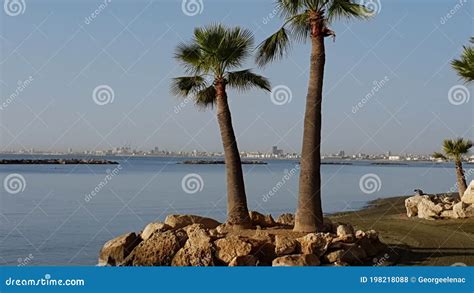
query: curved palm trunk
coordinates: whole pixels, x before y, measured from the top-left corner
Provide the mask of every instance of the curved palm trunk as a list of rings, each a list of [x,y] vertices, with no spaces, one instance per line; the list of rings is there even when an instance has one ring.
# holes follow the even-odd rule
[[[321,159],[320,154],[322,115],[321,111],[322,103],[323,78],[324,74],[325,56],[324,36],[320,34],[312,35],[311,65],[310,68],[310,75],[306,105],[301,163],[301,171],[299,181],[299,193],[298,206],[296,214],[294,230],[301,232],[313,232],[318,230],[321,226],[323,222],[323,215],[321,201],[321,180],[320,167]]]
[[[217,119],[219,124],[224,151],[227,181],[227,191],[228,201],[227,212],[228,214],[227,223],[238,227],[245,228],[250,227],[250,221],[246,198],[241,161],[234,132],[232,124],[231,115],[227,99],[227,95],[225,89],[225,84],[222,82],[217,82],[215,86],[216,92]]]
[[[457,181],[458,185],[459,197],[462,198],[467,188],[467,183],[464,174],[464,172],[461,160],[457,160],[455,161],[456,169]]]

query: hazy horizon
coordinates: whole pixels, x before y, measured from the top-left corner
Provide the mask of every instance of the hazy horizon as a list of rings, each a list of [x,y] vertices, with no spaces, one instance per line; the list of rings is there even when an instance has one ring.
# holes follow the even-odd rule
[[[203,0],[198,15],[188,16],[182,8],[182,1],[101,1],[42,1],[26,0],[24,12],[16,17],[1,13],[0,89],[1,93],[0,128],[1,151],[16,149],[37,149],[57,151],[96,149],[101,150],[127,145],[139,149],[158,148],[179,151],[223,151],[214,111],[203,111],[172,96],[169,89],[171,78],[185,74],[173,57],[174,48],[181,42],[190,40],[195,27],[218,22],[231,26],[239,25],[254,31],[256,45],[279,28],[283,21],[273,14],[274,1],[229,1]],[[430,153],[441,148],[442,139],[461,136],[474,139],[474,104],[471,86],[464,85],[449,64],[452,59],[458,58],[473,33],[474,2],[460,0],[382,1],[377,15],[370,21],[337,21],[332,27],[337,35],[336,40],[326,39],[326,63],[323,114],[323,154],[343,150],[347,153]],[[268,151],[275,144],[287,152],[300,152],[306,91],[308,79],[309,47],[307,43],[294,45],[289,57],[261,69],[249,60],[244,68],[253,68],[270,79],[273,87],[286,86],[292,93],[281,105],[273,104],[270,93],[253,90],[244,94],[232,91],[228,95],[240,151]],[[100,106],[93,98],[94,89],[106,84],[113,92],[113,100]],[[462,93],[464,100],[457,104],[448,98],[452,88],[469,90]]]

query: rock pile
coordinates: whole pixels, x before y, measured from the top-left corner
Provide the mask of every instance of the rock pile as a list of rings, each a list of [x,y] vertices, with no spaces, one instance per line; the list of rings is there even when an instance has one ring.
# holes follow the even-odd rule
[[[130,233],[118,237],[107,242],[100,251],[99,265],[104,266],[317,266],[321,265],[344,266],[369,264],[373,257],[384,253],[385,245],[379,240],[377,232],[372,230],[365,232],[360,230],[355,231],[353,227],[347,224],[333,223],[325,218],[325,227],[326,231],[317,233],[299,233],[291,231],[294,220],[293,214],[284,214],[274,221],[271,215],[265,215],[252,211],[250,217],[256,229],[234,230],[225,224],[221,224],[213,219],[190,215],[169,215],[163,223],[149,223],[140,234]]]
[[[432,220],[437,219],[456,219],[474,217],[474,181],[472,181],[461,200],[458,198],[445,195],[416,195],[405,200],[405,205],[408,217],[415,217]]]

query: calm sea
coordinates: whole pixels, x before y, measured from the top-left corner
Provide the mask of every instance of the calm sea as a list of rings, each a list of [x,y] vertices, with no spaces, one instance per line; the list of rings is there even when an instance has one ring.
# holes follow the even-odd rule
[[[108,159],[119,161],[121,165],[1,165],[0,178],[3,184],[0,193],[0,265],[96,265],[99,249],[107,240],[129,231],[140,231],[148,222],[164,220],[167,214],[198,214],[224,221],[226,209],[225,172],[223,165],[188,165],[178,164],[184,158],[133,157],[129,158],[113,157]],[[413,194],[413,189],[420,188],[429,193],[455,191],[455,171],[451,164],[413,163],[406,165],[373,165],[369,162],[358,161],[348,165],[322,165],[323,185],[323,206],[326,213],[359,209],[369,201],[377,198]],[[269,160],[267,165],[244,165],[246,189],[250,209],[277,215],[284,212],[295,212],[299,169],[297,161]],[[474,165],[466,165],[468,179],[472,179]],[[7,186],[7,179],[19,179]],[[13,158],[19,156],[2,156],[1,158]]]

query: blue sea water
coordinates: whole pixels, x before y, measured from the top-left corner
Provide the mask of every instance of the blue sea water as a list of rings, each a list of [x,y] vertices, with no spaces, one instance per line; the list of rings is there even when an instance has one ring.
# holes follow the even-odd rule
[[[19,174],[25,179],[18,193],[9,193],[4,183],[0,191],[0,265],[96,265],[99,250],[106,241],[121,234],[133,231],[139,232],[148,222],[164,220],[167,214],[196,214],[215,218],[224,222],[226,214],[225,165],[190,165],[178,164],[184,158],[134,157],[112,157],[105,159],[117,160],[121,165],[1,165],[0,176],[3,184],[10,174]],[[415,162],[404,165],[373,165],[369,162],[358,161],[348,165],[322,165],[322,190],[324,213],[361,209],[368,201],[378,198],[413,194],[413,189],[420,188],[429,193],[455,191],[455,174],[453,165]],[[276,216],[284,212],[294,212],[297,200],[299,166],[296,160],[268,160],[268,165],[244,165],[245,181],[249,208]],[[474,165],[466,165],[468,179],[472,179]],[[1,158],[13,158],[13,156],[2,156]]]

